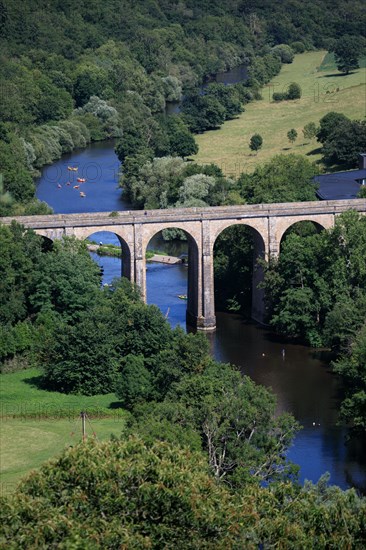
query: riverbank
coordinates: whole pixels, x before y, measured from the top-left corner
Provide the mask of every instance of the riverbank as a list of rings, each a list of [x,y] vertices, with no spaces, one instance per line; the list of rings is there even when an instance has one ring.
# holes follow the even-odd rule
[[[121,247],[111,244],[103,244],[91,243],[86,245],[89,252],[95,253],[100,256],[121,257]],[[146,250],[146,261],[151,262],[163,263],[173,265],[178,264],[185,263],[183,259],[181,258],[165,254],[164,252],[153,250]]]
[[[302,130],[307,123],[312,122],[317,124],[322,117],[330,111],[340,112],[352,119],[361,119],[365,113],[366,69],[365,66],[347,75],[341,75],[330,61],[326,51],[316,51],[296,55],[292,64],[283,65],[280,72],[262,91],[262,100],[249,103],[242,114],[235,119],[225,122],[220,129],[195,136],[199,147],[199,153],[191,158],[201,164],[214,163],[221,167],[226,175],[238,176],[243,172],[249,172],[278,154],[296,153],[309,156],[314,162],[321,158],[318,141],[314,140],[304,140]],[[302,97],[298,100],[275,103],[271,100],[273,92],[283,91],[292,82],[296,82],[302,87]],[[257,132],[263,137],[263,147],[256,155],[249,148],[250,137]],[[296,129],[298,137],[295,143],[291,145],[288,140],[287,133],[292,128]]]

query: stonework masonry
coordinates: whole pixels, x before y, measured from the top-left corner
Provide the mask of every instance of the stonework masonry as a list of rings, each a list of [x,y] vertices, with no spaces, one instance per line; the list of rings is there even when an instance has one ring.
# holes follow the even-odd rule
[[[243,225],[249,227],[253,236],[254,254],[252,317],[259,322],[264,322],[265,318],[263,291],[257,287],[263,276],[261,268],[256,265],[256,258],[261,257],[266,259],[279,254],[281,240],[286,230],[294,224],[301,221],[311,221],[325,229],[333,227],[337,216],[350,209],[366,215],[366,199],[230,206],[224,207],[196,208],[92,213],[0,218],[2,224],[10,224],[12,220],[33,229],[39,234],[51,240],[60,239],[64,236],[74,236],[79,239],[85,239],[95,232],[108,231],[117,235],[121,244],[122,252],[122,274],[140,287],[142,298],[146,301],[146,267],[145,252],[152,237],[165,228],[178,228],[186,233],[189,247],[188,260],[188,281],[187,322],[200,330],[214,330],[216,325],[214,301],[214,281],[213,254],[215,241],[222,231],[235,225]]]

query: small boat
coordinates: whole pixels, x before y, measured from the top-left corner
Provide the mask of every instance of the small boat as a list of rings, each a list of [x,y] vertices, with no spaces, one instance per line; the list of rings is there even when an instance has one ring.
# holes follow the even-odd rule
[[[62,188],[61,184],[59,184],[58,183],[57,188]]]
[[[79,189],[80,186],[78,185],[73,186],[74,189]]]
[[[77,181],[81,183],[87,182],[86,181],[86,179],[84,178],[77,178]]]
[[[79,168],[75,167],[68,166],[68,170],[71,171],[77,171],[78,169]]]
[[[84,192],[80,192],[80,197],[84,197],[82,198],[86,197],[86,194]]]
[[[183,300],[187,300],[187,295],[178,295],[178,298]]]

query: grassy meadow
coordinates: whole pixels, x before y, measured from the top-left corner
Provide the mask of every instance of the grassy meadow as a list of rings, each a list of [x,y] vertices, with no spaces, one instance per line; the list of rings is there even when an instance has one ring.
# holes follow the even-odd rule
[[[0,375],[0,392],[1,406],[0,429],[0,457],[1,493],[7,493],[12,491],[21,477],[32,469],[37,468],[46,460],[60,453],[63,448],[74,444],[81,440],[81,426],[80,411],[87,410],[89,420],[86,425],[88,437],[109,438],[112,433],[119,437],[123,428],[124,414],[119,408],[114,394],[110,394],[90,397],[64,394],[57,392],[50,392],[39,388],[40,373],[36,368],[19,372]]]
[[[226,175],[238,176],[242,172],[250,172],[258,165],[281,153],[296,153],[309,155],[309,158],[315,161],[320,158],[317,139],[310,141],[304,140],[302,130],[305,125],[310,122],[318,123],[321,117],[330,111],[342,112],[352,119],[363,119],[366,114],[366,76],[365,59],[361,64],[361,68],[348,75],[343,75],[336,69],[333,56],[325,51],[317,51],[296,55],[292,64],[282,66],[281,72],[262,90],[263,99],[246,105],[245,110],[238,118],[227,122],[218,130],[210,131],[196,137],[199,148],[198,154],[192,158],[201,164],[213,162],[222,168]],[[271,99],[273,92],[285,91],[291,82],[296,82],[302,87],[302,98],[297,100],[274,103]],[[250,136],[257,132],[263,137],[263,148],[256,154],[252,153],[249,147]],[[287,132],[294,127],[299,134],[294,144],[288,143]]]

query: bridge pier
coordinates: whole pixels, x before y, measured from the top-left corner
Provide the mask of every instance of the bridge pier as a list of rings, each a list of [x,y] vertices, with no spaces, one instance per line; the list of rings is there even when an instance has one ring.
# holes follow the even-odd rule
[[[253,255],[252,293],[252,300],[251,315],[252,319],[261,324],[265,324],[266,320],[265,293],[263,288],[259,288],[259,284],[263,282],[264,276],[264,272],[263,267],[258,260],[265,260],[265,243],[259,233],[255,231],[252,232],[254,246]]]
[[[134,257],[133,262],[131,260],[131,264],[133,263],[133,274],[134,276],[129,279],[133,282],[140,288],[141,297],[144,302],[146,302],[146,262],[142,238],[142,231],[143,227],[142,224],[134,224]]]
[[[213,252],[209,243],[203,246],[202,263],[202,317],[197,327],[200,330],[210,331],[211,330],[215,330],[216,326],[215,306],[214,289],[214,268],[213,263],[214,259]]]
[[[133,253],[133,243],[127,243],[121,239],[120,240],[122,260],[122,266],[121,275],[131,281],[134,281],[135,277],[134,273],[135,271],[134,260],[132,259]]]
[[[216,328],[215,303],[214,296],[214,280],[213,257],[212,253],[207,254],[203,253],[201,260],[201,276],[194,279],[194,284],[199,286],[193,293],[198,294],[200,306],[196,312],[192,311],[189,307],[187,308],[186,319],[187,324],[201,331],[214,331]]]
[[[216,322],[214,302],[213,263],[213,255],[210,244],[209,226],[207,221],[202,221],[199,228],[200,236],[197,231],[196,241],[188,236],[189,249],[188,268],[188,299],[186,317],[187,324],[201,331],[213,331],[216,327]]]
[[[186,317],[186,321],[187,325],[199,331],[212,332],[216,330],[216,317],[210,318],[206,318],[202,316],[195,316],[191,314],[187,308]]]

